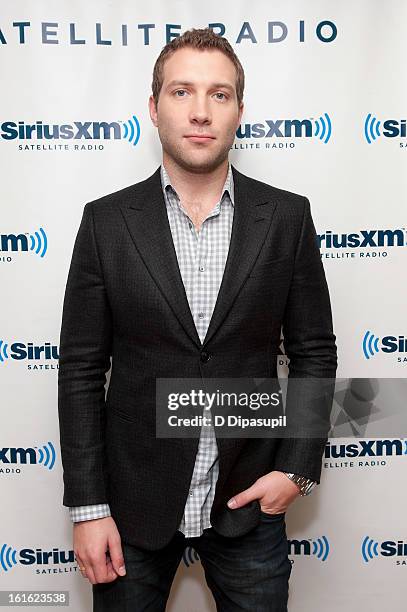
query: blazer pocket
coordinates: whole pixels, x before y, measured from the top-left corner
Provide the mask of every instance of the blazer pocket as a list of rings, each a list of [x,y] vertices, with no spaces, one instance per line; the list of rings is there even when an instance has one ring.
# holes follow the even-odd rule
[[[135,421],[132,417],[127,414],[122,412],[123,411],[118,410],[110,405],[107,404],[107,412],[118,418],[119,420],[123,420],[130,423],[134,423]]]
[[[293,258],[289,256],[274,258],[268,259],[260,263],[255,263],[248,277],[255,277],[262,276],[265,274],[269,274],[273,272],[273,270],[277,270],[281,272],[285,265],[287,269],[290,269],[293,264]]]

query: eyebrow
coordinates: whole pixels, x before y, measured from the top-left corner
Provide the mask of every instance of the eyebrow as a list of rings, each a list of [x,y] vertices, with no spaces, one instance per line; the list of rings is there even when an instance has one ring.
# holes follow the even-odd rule
[[[171,80],[167,87],[167,89],[168,89],[174,86],[194,86],[194,83],[189,81],[175,80]],[[232,92],[234,91],[234,87],[228,83],[226,82],[216,82],[218,83],[213,83],[210,88],[223,88],[228,90]]]

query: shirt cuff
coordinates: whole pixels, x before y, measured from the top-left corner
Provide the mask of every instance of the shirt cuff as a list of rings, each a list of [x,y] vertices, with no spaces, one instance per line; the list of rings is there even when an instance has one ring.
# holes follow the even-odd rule
[[[102,504],[98,504],[82,506],[69,507],[69,511],[72,522],[86,521],[111,516],[110,508],[108,504],[104,503]]]

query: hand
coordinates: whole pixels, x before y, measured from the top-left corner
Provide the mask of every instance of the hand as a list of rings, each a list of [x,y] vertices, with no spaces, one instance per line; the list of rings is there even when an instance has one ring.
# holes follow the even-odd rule
[[[74,553],[80,568],[86,568],[81,573],[93,584],[111,582],[117,579],[118,575],[122,576],[126,573],[124,565],[124,561],[121,544],[121,539],[115,523],[112,517],[104,517],[104,518],[82,521],[74,523]],[[109,551],[109,557],[105,554]]]
[[[251,501],[258,499],[262,511],[269,514],[278,514],[286,511],[288,506],[300,495],[300,489],[298,485],[292,481],[282,472],[275,470],[261,477],[249,488],[239,493],[229,500],[227,504],[229,508],[233,509],[242,507]]]

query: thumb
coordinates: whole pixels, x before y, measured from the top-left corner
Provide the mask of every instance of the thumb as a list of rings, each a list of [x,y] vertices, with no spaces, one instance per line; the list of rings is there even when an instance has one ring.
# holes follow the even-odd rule
[[[239,508],[256,499],[259,497],[259,493],[258,488],[255,483],[250,487],[234,496],[226,503],[230,509],[234,509]]]
[[[109,553],[112,565],[114,569],[120,576],[125,576],[126,572],[123,554],[121,545],[121,541],[115,539],[109,541]]]

